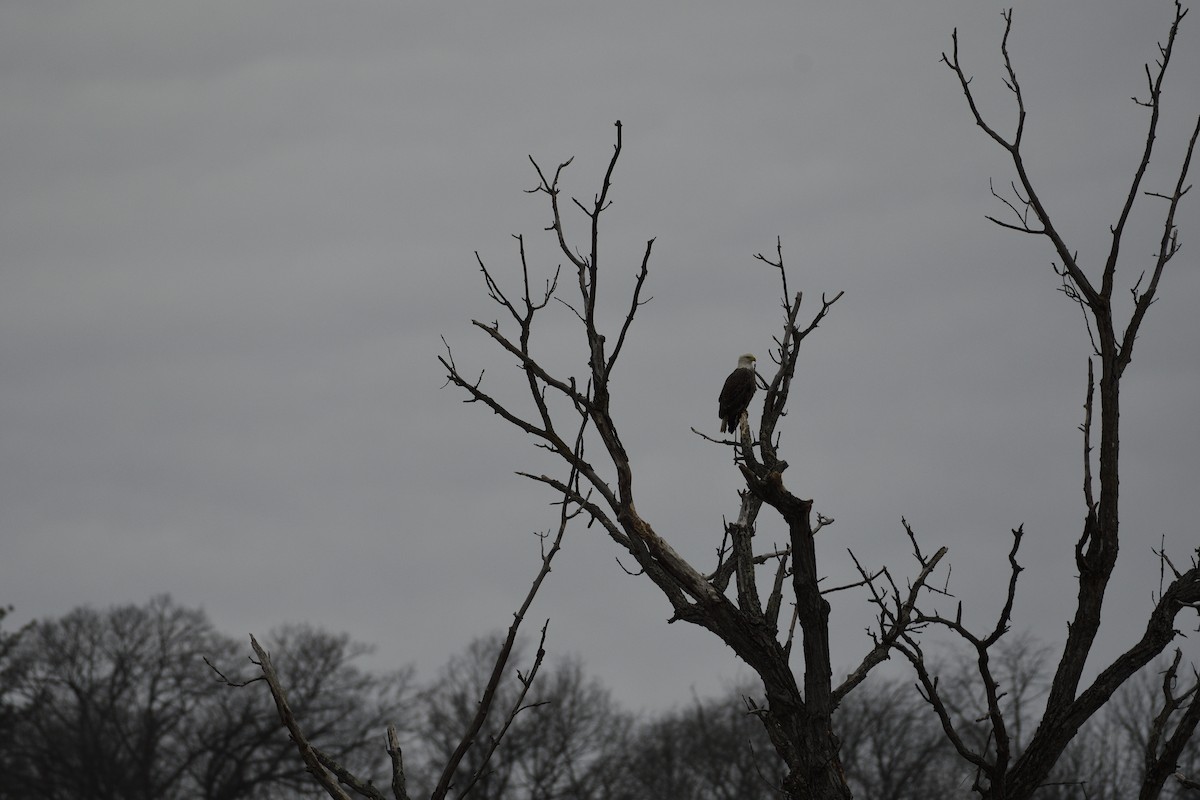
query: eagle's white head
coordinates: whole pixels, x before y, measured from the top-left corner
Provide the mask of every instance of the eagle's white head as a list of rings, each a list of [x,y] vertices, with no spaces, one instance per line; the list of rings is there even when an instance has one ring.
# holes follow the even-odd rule
[[[753,369],[755,368],[756,358],[753,354],[744,354],[739,357],[738,364],[738,368]]]

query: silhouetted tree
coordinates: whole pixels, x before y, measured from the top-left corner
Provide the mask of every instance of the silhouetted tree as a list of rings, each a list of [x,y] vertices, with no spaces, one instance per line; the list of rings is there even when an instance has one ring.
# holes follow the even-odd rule
[[[910,681],[892,678],[879,680],[873,677],[848,696],[839,707],[835,720],[842,745],[842,756],[849,784],[855,796],[875,800],[936,800],[962,797],[969,782],[928,707],[914,691]]]
[[[673,609],[671,620],[694,624],[712,632],[751,667],[762,683],[761,702],[753,710],[786,768],[781,787],[790,797],[849,798],[831,722],[840,700],[887,656],[893,643],[909,629],[916,596],[945,553],[944,548],[922,561],[907,590],[890,594],[874,645],[847,678],[835,686],[830,662],[827,589],[820,588],[814,534],[834,520],[812,513],[812,501],[799,498],[783,485],[782,474],[789,466],[780,453],[777,427],[786,410],[802,340],[812,333],[842,295],[824,298],[806,326],[798,324],[802,293],[790,294],[780,245],[775,258],[757,257],[780,275],[784,319],[772,355],[777,367],[767,380],[758,427],[753,436],[746,416],[731,441],[705,438],[719,448],[731,448],[742,485],[738,510],[724,527],[716,565],[705,571],[685,560],[637,509],[634,471],[612,412],[612,375],[640,307],[654,242],[647,242],[629,298],[620,302],[624,319],[608,329],[613,311],[599,304],[601,218],[610,204],[609,192],[622,147],[622,125],[616,122],[616,147],[593,203],[573,202],[587,216],[591,233],[579,248],[565,234],[560,179],[570,159],[550,174],[533,161],[539,184],[531,191],[546,196],[560,253],[575,271],[572,296],[560,293],[557,270],[535,294],[522,238],[517,236],[521,279],[512,295],[477,254],[488,295],[500,306],[503,321],[472,323],[519,363],[528,392],[524,405],[493,395],[480,379],[461,372],[449,348],[441,360],[450,382],[468,394],[467,402],[482,404],[562,460],[579,479],[572,485],[546,474],[521,473],[567,497],[634,559],[641,573],[658,587]],[[580,374],[548,369],[534,349],[534,321],[556,298],[571,310],[581,327],[585,349],[577,355]],[[764,503],[776,511],[789,531],[785,546],[754,551],[755,522]],[[792,644],[798,626],[804,667],[798,676],[791,666]],[[590,445],[600,450],[599,461],[583,450],[584,432]],[[874,571],[860,583],[883,580],[884,571]],[[785,607],[795,612],[792,621],[779,619]]]
[[[545,665],[535,690],[525,699],[529,710],[513,719],[494,758],[485,765],[483,750],[471,751],[461,765],[465,774],[483,774],[470,793],[477,800],[540,800],[608,798],[619,766],[616,757],[627,739],[631,716],[617,707],[608,689],[586,675],[578,658],[566,658]],[[493,659],[502,638],[497,635],[478,639],[444,665],[434,680],[421,694],[421,718],[413,750],[421,754],[421,774],[436,776],[458,744],[458,734],[474,715],[492,668]],[[495,694],[498,707],[510,708],[523,687],[514,674],[503,679]],[[506,720],[494,716],[478,734],[483,741],[499,740]],[[521,658],[520,646],[513,655]],[[421,778],[409,780],[421,785]]]
[[[752,686],[713,698],[697,698],[689,705],[655,714],[639,723],[628,742],[621,762],[622,778],[619,791],[613,796],[622,800],[638,800],[667,797],[683,800],[764,800],[778,796],[777,787],[785,768],[771,744],[762,725],[748,709],[744,697],[755,690]]]
[[[1126,650],[1087,679],[1088,666],[1120,544],[1119,488],[1120,389],[1137,338],[1167,266],[1180,249],[1175,213],[1188,188],[1187,173],[1200,129],[1199,117],[1170,186],[1143,193],[1142,184],[1157,140],[1164,80],[1186,11],[1177,0],[1174,17],[1154,68],[1146,65],[1147,95],[1134,101],[1149,111],[1148,131],[1127,193],[1115,222],[1109,227],[1110,247],[1102,265],[1093,269],[1082,263],[1056,226],[1023,158],[1026,104],[1007,48],[1013,13],[1007,11],[1001,48],[1007,86],[1016,101],[1016,126],[1008,138],[985,120],[959,57],[957,30],[952,37],[953,50],[942,59],[958,80],[976,124],[1009,155],[1015,175],[1011,194],[993,193],[1009,212],[1006,218],[988,217],[1000,226],[1047,240],[1053,248],[1062,292],[1083,311],[1093,350],[1088,365],[1082,436],[1083,526],[1074,549],[1078,591],[1076,607],[1046,691],[1043,711],[1029,726],[1004,699],[1010,690],[992,653],[1008,630],[1021,567],[1017,559],[1023,529],[1014,529],[1007,599],[992,628],[971,631],[962,621],[961,605],[953,614],[921,609],[915,616],[919,624],[945,630],[960,642],[975,666],[974,683],[984,704],[974,723],[959,717],[918,641],[906,632],[894,645],[913,664],[925,696],[937,714],[947,738],[975,773],[974,790],[983,797],[1010,800],[1031,797],[1045,785],[1074,737],[1128,679],[1158,656],[1176,636],[1176,615],[1200,602],[1200,569],[1194,556],[1188,569],[1177,569],[1164,551],[1160,556],[1173,579],[1164,583],[1143,632]],[[1145,193],[1164,202],[1160,233],[1149,268],[1133,267],[1141,276],[1131,281],[1132,309],[1122,321],[1114,304],[1118,266],[1133,205]],[[1091,452],[1098,427],[1098,457]],[[983,736],[971,733],[982,724]],[[1092,402],[1098,388],[1099,406]]]
[[[11,612],[11,607],[0,607],[0,743],[11,742],[17,734],[21,711],[17,688],[23,681],[29,659],[22,657],[18,659],[16,649],[23,634],[29,630],[28,626],[15,632],[4,630],[3,625],[5,619]],[[7,774],[14,770],[17,766],[11,749],[0,744],[0,774]]]
[[[237,644],[215,630],[202,610],[183,608],[163,595],[142,606],[120,606],[101,611],[84,606],[60,618],[33,623],[13,645],[0,653],[10,734],[0,740],[0,764],[5,765],[0,797],[63,800],[163,800],[201,798],[208,800],[311,796],[314,787],[294,759],[288,739],[271,715],[268,698],[256,693],[230,694],[204,663],[204,657],[233,659]],[[361,670],[352,663],[365,649],[347,638],[300,625],[278,629],[272,636],[276,648],[288,654],[288,674],[296,689],[294,701],[324,734],[337,741],[339,758],[366,761],[366,736],[400,712],[410,677],[407,671],[379,677]]]

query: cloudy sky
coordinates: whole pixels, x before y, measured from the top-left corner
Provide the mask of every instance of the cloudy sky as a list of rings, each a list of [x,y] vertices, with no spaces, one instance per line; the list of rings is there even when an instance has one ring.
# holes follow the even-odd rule
[[[830,581],[853,578],[847,547],[868,563],[910,572],[902,514],[930,549],[946,543],[969,621],[990,626],[1003,594],[1010,528],[1026,526],[1016,626],[1060,642],[1072,607],[1072,550],[1082,519],[1080,424],[1089,346],[1080,313],[1056,289],[1048,242],[992,227],[988,178],[1011,179],[1002,154],[974,125],[953,75],[937,61],[955,27],[986,116],[1010,133],[1015,109],[1001,82],[1002,4],[952,2],[720,3],[178,2],[102,1],[0,4],[0,601],[16,606],[15,621],[172,594],[236,636],[303,619],[379,645],[378,665],[414,662],[427,672],[475,636],[507,624],[538,564],[535,536],[556,522],[549,494],[513,473],[554,467],[538,449],[442,383],[443,335],[465,372],[486,368],[485,385],[523,407],[514,367],[469,322],[494,319],[473,252],[515,287],[515,233],[525,233],[534,274],[547,277],[561,259],[543,229],[549,217],[527,156],[550,166],[575,155],[563,186],[584,200],[596,191],[621,119],[625,138],[604,233],[603,296],[617,320],[647,238],[657,237],[644,307],[614,380],[616,414],[633,459],[640,511],[685,555],[711,566],[724,515],[736,514],[738,477],[725,448],[704,443],[689,427],[716,432],[716,391],[742,351],[764,357],[779,326],[777,277],[751,256],[782,241],[792,283],[809,297],[847,292],[805,348],[783,439],[790,487],[838,521],[819,536]],[[1132,103],[1173,13],[1169,2],[1017,2],[1011,48],[1027,96],[1027,161],[1059,227],[1094,275],[1143,144],[1147,113]],[[1135,638],[1157,590],[1160,537],[1181,562],[1198,542],[1192,503],[1200,480],[1198,202],[1189,197],[1178,215],[1184,243],[1141,334],[1124,393],[1123,547],[1101,651],[1107,657]],[[577,653],[628,705],[678,703],[742,674],[726,649],[702,631],[665,623],[670,608],[646,581],[624,575],[607,538],[574,528],[531,617],[551,617],[550,651]],[[1167,83],[1161,135],[1145,188],[1167,190],[1200,105],[1200,20],[1188,17]],[[834,598],[835,660],[848,666],[865,650],[869,607],[850,592]],[[586,364],[569,310],[548,311],[538,344],[551,362],[581,374]],[[1128,288],[1151,259],[1162,201],[1148,200],[1134,218],[1119,284]],[[765,512],[759,538],[784,535]]]

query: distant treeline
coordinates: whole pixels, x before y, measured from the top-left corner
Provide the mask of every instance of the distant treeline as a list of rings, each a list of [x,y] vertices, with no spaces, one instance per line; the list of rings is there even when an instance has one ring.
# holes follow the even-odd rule
[[[262,683],[229,686],[256,677],[246,644],[216,631],[202,610],[185,608],[162,595],[141,606],[83,608],[15,630],[0,630],[0,798],[67,800],[225,800],[324,797],[306,773]],[[528,700],[468,797],[480,800],[750,800],[774,798],[783,770],[753,709],[763,704],[752,685],[665,711],[637,714],[624,709],[576,657],[547,661]],[[390,722],[401,732],[411,797],[425,796],[477,707],[501,637],[479,638],[450,659],[426,685],[416,681],[411,667],[380,674],[356,665],[369,647],[311,626],[291,625],[275,629],[265,641],[289,689],[289,701],[313,741],[336,760],[386,786],[389,772],[383,732]],[[909,680],[875,680],[852,694],[838,711],[843,763],[856,797],[925,800],[969,797],[973,780],[942,732],[940,723]],[[1159,672],[1148,672],[1125,688],[1076,740],[1038,797],[1113,799],[1138,796],[1142,757],[1161,691]],[[1005,698],[1016,718],[1036,719],[1048,679],[1045,651],[1030,639],[1013,638],[1002,656]],[[984,699],[970,696],[969,664],[945,663],[940,682],[961,724],[982,714]],[[479,745],[460,765],[461,783],[470,781],[485,747]],[[506,708],[519,687],[515,677],[501,686],[498,707]],[[1185,751],[1184,772],[1198,774],[1197,752]],[[477,741],[486,743],[499,731],[485,727]],[[1163,797],[1186,797],[1169,782]],[[1033,731],[1015,731],[1018,745]]]

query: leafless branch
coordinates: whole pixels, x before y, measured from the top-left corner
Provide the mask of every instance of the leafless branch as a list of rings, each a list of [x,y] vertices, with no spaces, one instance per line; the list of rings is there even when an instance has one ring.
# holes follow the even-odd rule
[[[646,246],[631,299],[630,308],[621,327],[617,340],[605,368],[606,374],[611,374],[614,365],[626,339],[626,335],[632,323],[638,308],[648,302],[640,299],[641,292],[645,281],[648,275],[648,264],[655,239],[650,239]]]
[[[929,578],[949,550],[943,546],[930,557],[924,557],[906,520],[902,520],[914,548],[914,554],[921,566],[921,570],[909,586],[906,596],[902,600],[898,589],[885,568],[869,575],[851,551],[851,556],[864,579],[858,583],[868,587],[871,601],[878,610],[878,632],[873,634],[874,646],[864,657],[860,663],[833,692],[834,701],[839,703],[851,690],[862,682],[873,668],[889,658],[891,651],[906,639],[914,628],[924,623],[917,620],[917,604]],[[886,577],[893,588],[887,595],[876,588],[874,581],[881,576]]]
[[[1158,252],[1151,279],[1145,291],[1139,295],[1134,287],[1135,307],[1122,338],[1117,363],[1121,371],[1130,361],[1134,342],[1143,319],[1151,304],[1155,301],[1158,285],[1165,266],[1180,249],[1175,217],[1179,202],[1191,187],[1185,185],[1195,147],[1200,133],[1200,115],[1189,140],[1173,193],[1168,197],[1169,205],[1165,218]],[[1186,10],[1179,14],[1173,27],[1158,79],[1160,85],[1179,22]],[[1110,261],[1115,269],[1119,230],[1114,230],[1113,249],[1110,254]],[[1152,123],[1143,164],[1148,163],[1154,135],[1154,121]],[[1156,90],[1153,100],[1155,119],[1158,111],[1158,95]],[[1135,191],[1141,174],[1140,172],[1131,191]]]
[[[1077,264],[1071,252],[1052,223],[1045,207],[1026,170],[1020,147],[1025,127],[1026,112],[1023,96],[1008,49],[1008,38],[1011,31],[1013,14],[1011,9],[1004,12],[1005,26],[1001,47],[1007,78],[1006,83],[1017,101],[1017,125],[1012,140],[1007,140],[984,120],[960,61],[957,28],[952,34],[952,50],[950,56],[943,52],[941,60],[953,71],[965,96],[976,123],[990,138],[1008,152],[1019,178],[1014,184],[1014,191],[1022,204],[1027,206],[1026,213],[1017,212],[1018,218],[1027,219],[1028,209],[1032,211],[1041,228],[1034,229],[1024,222],[1019,226],[1003,223],[992,217],[987,218],[1004,227],[1045,236],[1051,240],[1066,272],[1090,305],[1096,305],[1098,294]],[[1015,189],[1019,182],[1020,192]]]
[[[234,681],[229,678],[211,662],[207,656],[201,658],[207,666],[216,674],[218,680],[227,686],[234,688],[241,688],[266,679],[262,674],[245,681]],[[251,659],[251,663],[259,667],[259,664]]]
[[[1183,788],[1195,790],[1200,790],[1200,781],[1193,780],[1183,773],[1181,772],[1176,772],[1173,776]]]
[[[553,543],[542,555],[542,564],[513,620],[494,662],[492,671],[482,695],[475,715],[446,764],[431,796],[433,800],[444,798],[451,787],[456,770],[468,751],[474,744],[479,732],[491,711],[497,689],[504,673],[521,625],[528,610],[550,570],[553,559],[560,549],[562,540],[569,522],[579,513],[578,507],[573,512],[565,499],[561,506],[559,527]],[[521,695],[522,700],[544,655],[544,641],[547,626],[543,626],[537,659]],[[484,769],[499,742],[502,734],[492,742],[479,769]],[[577,484],[578,474],[573,468],[565,484],[569,487]],[[519,709],[512,710],[504,726],[505,731]],[[577,438],[576,448],[581,447],[582,427]],[[472,779],[472,785],[478,776],[478,771]]]
[[[993,630],[989,636],[982,640],[984,647],[989,647],[1000,639],[1002,635],[1008,631],[1010,625],[1012,609],[1015,599],[1018,578],[1023,569],[1017,562],[1016,558],[1024,533],[1023,525],[1012,530],[1013,543],[1008,556],[1010,568],[1010,576],[1004,605]]]
[[[535,659],[527,674],[523,675],[518,671],[517,675],[521,688],[513,702],[499,731],[490,740],[478,767],[466,785],[458,794],[459,799],[466,797],[488,770],[488,765],[515,718],[521,712],[542,704],[525,705],[525,699],[543,662],[546,652],[544,646],[549,620],[547,620],[542,629]],[[560,525],[560,533],[556,540],[555,547],[561,538],[562,527]],[[567,518],[564,512],[563,527]]]
[[[711,574],[706,575],[706,579],[719,589],[727,586],[735,571],[734,562],[722,560]],[[773,560],[780,559],[785,560],[790,554],[790,548],[785,547],[768,552],[753,555],[752,562],[756,567]]]
[[[771,592],[769,596],[765,613],[766,622],[770,628],[775,629],[778,624],[778,618],[782,602],[785,583],[786,578],[791,574],[790,566],[791,548],[767,555],[779,557]]]
[[[1183,654],[1177,647],[1171,664],[1164,672],[1161,687],[1163,701],[1159,711],[1152,720],[1143,755],[1145,764],[1139,800],[1153,800],[1159,796],[1168,778],[1175,772],[1184,748],[1192,737],[1200,721],[1200,704],[1197,700],[1197,690],[1200,677],[1181,693],[1176,693],[1178,671]],[[1186,707],[1171,729],[1171,720],[1186,703]]]
[[[1106,299],[1111,297],[1123,234],[1153,151],[1160,117],[1162,84],[1172,55],[1180,23],[1187,12],[1177,0],[1175,17],[1170,28],[1166,45],[1159,48],[1161,56],[1156,74],[1152,76],[1147,63],[1146,68],[1149,96],[1148,101],[1134,101],[1150,109],[1150,118],[1143,151],[1117,221],[1111,228],[1111,245],[1104,267],[1101,293]],[[1174,230],[1173,218],[1178,201],[1182,194],[1179,190],[1185,181],[1196,136],[1194,132],[1179,177],[1175,196],[1171,203],[1165,220],[1163,244],[1144,305],[1139,301],[1123,338],[1122,353],[1118,360],[1118,373],[1128,362],[1132,344],[1145,312],[1152,300],[1162,268],[1173,253],[1167,254],[1167,243]],[[1200,118],[1196,128],[1200,132]]]
[[[971,748],[960,735],[945,701],[939,691],[939,680],[929,672],[925,655],[919,644],[911,637],[905,635],[895,648],[906,656],[914,668],[918,679],[918,691],[936,714],[946,737],[961,758],[976,767],[978,773],[987,770],[990,766],[984,756]]]
[[[287,729],[301,756],[308,771],[333,800],[350,800],[350,796],[339,785],[336,778],[321,762],[315,750],[305,736],[288,702],[285,690],[275,670],[267,651],[251,635],[250,642],[276,705],[281,722]]]
[[[1088,377],[1086,399],[1084,407],[1085,411],[1085,417],[1080,429],[1083,434],[1083,469],[1084,473],[1083,488],[1087,512],[1090,517],[1094,517],[1096,509],[1096,504],[1093,493],[1092,458],[1092,452],[1091,437],[1093,414],[1094,382],[1093,362],[1089,357],[1088,364]]]
[[[771,261],[760,253],[756,253],[753,257],[779,270],[782,286],[782,297],[787,298],[791,296],[788,290],[786,271],[784,267],[782,253],[781,237],[777,237],[777,256],[775,261]]]
[[[884,575],[886,571],[885,568],[880,568],[874,573],[869,575],[865,575],[861,580],[822,589],[821,594],[826,595],[855,588],[871,585],[873,581]]]
[[[363,781],[357,777],[330,755],[313,746],[313,751],[321,765],[328,769],[339,781],[360,796],[375,800],[386,800],[385,796],[369,781]]]
[[[392,773],[391,786],[395,800],[410,800],[407,791],[407,782],[402,753],[397,730],[394,724],[389,724],[387,728],[387,745],[386,749],[391,763]]]

